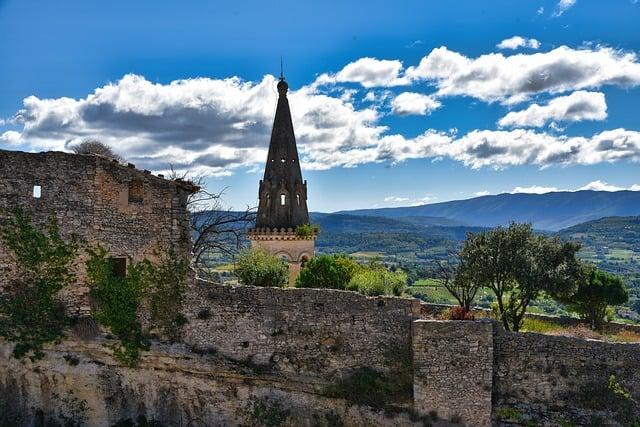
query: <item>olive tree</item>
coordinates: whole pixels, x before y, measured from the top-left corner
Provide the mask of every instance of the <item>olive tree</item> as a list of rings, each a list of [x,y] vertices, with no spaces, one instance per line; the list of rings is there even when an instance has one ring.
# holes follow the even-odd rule
[[[581,274],[580,264],[576,257],[579,245],[569,242],[562,242],[558,239],[535,234],[530,224],[511,223],[507,228],[501,227],[475,234],[469,234],[460,253],[461,264],[459,274],[481,286],[490,288],[496,297],[499,316],[506,330],[519,331],[529,303],[544,293],[556,297],[569,296],[576,287]]]

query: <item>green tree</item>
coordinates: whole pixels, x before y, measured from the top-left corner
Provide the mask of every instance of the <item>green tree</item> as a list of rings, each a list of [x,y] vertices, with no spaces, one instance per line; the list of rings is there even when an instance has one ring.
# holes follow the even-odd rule
[[[315,257],[308,261],[298,277],[296,283],[296,287],[307,288],[318,288],[345,289],[354,275],[361,267],[351,258],[343,254],[335,254],[331,255],[323,254]]]
[[[363,267],[356,272],[351,279],[346,290],[353,290],[369,296],[386,295],[390,295],[399,296],[403,294],[406,288],[407,276],[403,271],[399,270],[394,272],[388,271],[385,267],[381,268]]]
[[[569,310],[577,313],[584,319],[589,322],[590,327],[595,330],[602,328],[608,308],[611,306],[623,304],[628,301],[628,292],[622,280],[618,277],[612,274],[590,267],[585,267],[584,279],[580,281],[576,291],[570,297],[561,299],[561,301],[566,303]]]
[[[78,249],[77,239],[72,236],[68,242],[62,239],[55,214],[51,214],[48,224],[43,232],[33,225],[29,215],[20,210],[16,210],[12,217],[7,218],[0,228],[0,239],[13,258],[16,264],[16,270],[10,273],[2,288],[0,295],[0,334],[9,341],[16,343],[13,353],[18,358],[31,353],[33,358],[40,358],[45,354],[41,351],[43,344],[57,340],[63,336],[63,329],[68,323],[62,305],[55,299],[58,292],[74,282],[75,278],[70,268]]]
[[[447,261],[436,261],[437,265],[438,278],[440,282],[456,300],[465,313],[469,313],[471,309],[476,296],[478,292],[482,287],[481,283],[476,281],[470,274],[470,270],[464,265],[461,266],[461,262],[457,254],[449,254]]]
[[[528,305],[543,293],[558,297],[570,294],[576,287],[581,274],[580,264],[576,258],[579,245],[570,242],[564,243],[555,238],[551,238],[541,235],[535,235],[530,224],[511,223],[508,228],[499,227],[486,232],[469,235],[460,253],[461,269],[459,273],[469,280],[491,289],[496,297],[499,315],[506,330],[519,331]]]
[[[243,284],[252,286],[275,287],[284,287],[288,283],[289,277],[289,272],[287,263],[263,250],[248,250],[241,253],[237,258],[234,270],[235,274]]]

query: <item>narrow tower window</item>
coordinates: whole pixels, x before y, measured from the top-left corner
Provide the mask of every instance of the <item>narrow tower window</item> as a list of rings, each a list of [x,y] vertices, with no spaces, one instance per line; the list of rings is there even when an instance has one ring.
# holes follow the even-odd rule
[[[282,206],[285,206],[286,204],[286,196],[285,194],[281,194],[280,197],[280,201]]]
[[[39,185],[34,185],[33,190],[33,198],[37,198],[37,199],[41,198],[41,186]]]
[[[267,207],[270,206],[270,195],[271,194],[267,193],[265,195],[265,203]]]
[[[297,205],[300,206],[300,195],[298,194],[296,194]]]

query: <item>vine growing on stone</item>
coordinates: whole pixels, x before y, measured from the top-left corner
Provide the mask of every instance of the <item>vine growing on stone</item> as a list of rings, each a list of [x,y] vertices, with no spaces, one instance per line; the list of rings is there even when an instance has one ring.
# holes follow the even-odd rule
[[[96,305],[93,314],[97,321],[106,327],[119,339],[120,343],[113,346],[114,355],[123,365],[133,367],[137,365],[141,350],[149,349],[149,344],[143,334],[141,325],[138,319],[138,312],[144,293],[143,267],[132,263],[128,266],[125,277],[117,277],[114,273],[114,265],[104,248],[100,247],[96,249],[88,249],[89,257],[87,264],[87,272],[91,296]]]
[[[166,251],[157,251],[156,255],[159,259],[159,264],[154,264],[147,260],[143,262],[143,269],[144,279],[147,284],[151,323],[153,327],[158,329],[161,334],[173,341],[179,339],[180,329],[187,321],[182,312],[182,305],[187,286],[187,279],[190,270],[187,260],[176,253],[172,248]]]
[[[69,323],[62,305],[56,298],[58,292],[75,281],[71,266],[78,249],[78,241],[73,235],[67,242],[62,238],[55,213],[51,214],[44,231],[39,230],[33,223],[30,215],[18,209],[8,216],[0,228],[0,239],[14,261],[15,269],[9,272],[0,292],[0,335],[9,341],[15,343],[13,354],[18,358],[28,355],[33,359],[38,359],[44,356],[42,349],[44,344],[59,340],[63,335],[63,329]]]
[[[155,252],[160,261],[156,264],[146,259],[138,263],[129,262],[124,277],[114,276],[114,267],[105,248],[88,249],[89,257],[87,267],[91,297],[97,305],[93,314],[97,321],[109,329],[121,342],[113,347],[114,355],[125,366],[137,366],[141,350],[149,349],[149,343],[143,331],[139,318],[146,301],[149,309],[150,326],[172,341],[179,338],[180,328],[188,321],[182,314],[182,304],[187,287],[189,268],[187,261],[172,250],[165,252]]]

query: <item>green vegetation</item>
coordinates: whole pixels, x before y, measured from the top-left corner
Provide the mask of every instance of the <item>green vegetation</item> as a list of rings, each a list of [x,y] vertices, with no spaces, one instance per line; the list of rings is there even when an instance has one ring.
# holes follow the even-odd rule
[[[250,404],[250,411],[249,418],[251,422],[251,425],[269,427],[277,427],[283,425],[290,415],[290,410],[282,407],[281,403],[272,399],[265,397],[261,398],[253,399]]]
[[[188,321],[182,314],[183,297],[187,289],[187,280],[189,273],[189,265],[187,260],[177,255],[174,250],[170,250],[155,253],[159,260],[157,266],[145,260],[142,264],[144,279],[147,284],[151,323],[165,336],[172,340],[178,340],[180,333],[180,328]]]
[[[296,235],[300,237],[311,237],[319,233],[319,226],[314,224],[303,224],[301,225],[297,226],[295,230]]]
[[[285,261],[274,256],[263,250],[248,250],[243,252],[238,256],[234,272],[241,282],[246,285],[270,287],[283,287],[288,283],[289,277],[288,266]]]
[[[516,408],[500,408],[495,412],[498,418],[503,421],[509,421],[518,423],[522,421],[522,415],[521,411]]]
[[[375,408],[384,408],[394,403],[400,397],[405,397],[410,390],[411,384],[400,381],[395,381],[388,376],[380,372],[365,367],[354,370],[349,376],[338,380],[333,384],[326,386],[323,393],[328,397],[345,399],[354,404],[365,405]]]
[[[528,305],[544,293],[549,295],[563,297],[568,295],[575,289],[581,273],[581,265],[575,256],[580,247],[573,243],[562,243],[558,239],[534,234],[530,224],[519,224],[513,223],[507,228],[498,227],[489,231],[469,235],[460,253],[460,266],[457,274],[472,282],[490,288],[495,295],[500,318],[506,330],[518,331],[521,327]]]
[[[120,343],[113,346],[114,355],[123,365],[132,367],[137,365],[141,351],[150,348],[138,318],[143,301],[148,301],[151,327],[156,329],[164,336],[174,341],[179,338],[180,329],[186,322],[186,318],[181,314],[184,295],[186,291],[189,268],[186,260],[179,256],[172,250],[155,252],[159,263],[154,264],[147,260],[134,264],[130,259],[124,276],[120,277],[115,274],[115,265],[104,248],[99,247],[95,249],[88,249],[89,259],[87,263],[88,284],[90,288],[90,295],[96,303],[93,315],[97,321],[106,327],[119,339]]]
[[[592,329],[601,329],[610,306],[626,303],[628,299],[628,293],[621,279],[611,274],[596,269],[590,268],[585,273],[583,279],[579,281],[577,290],[571,295],[563,300],[568,304],[568,309],[575,312],[588,322]]]
[[[113,346],[114,355],[123,365],[132,367],[137,365],[140,351],[148,349],[149,345],[142,333],[142,329],[137,317],[145,290],[144,268],[142,264],[130,264],[127,269],[125,277],[117,277],[114,273],[114,265],[106,250],[100,247],[96,250],[89,249],[88,252],[90,257],[87,263],[88,282],[90,287],[90,294],[97,304],[97,308],[92,312],[97,321],[109,328],[111,332],[119,338],[121,344]]]
[[[407,277],[405,273],[401,271],[392,272],[383,267],[373,268],[360,268],[352,277],[347,286],[347,290],[353,290],[369,296],[388,295],[401,296],[405,291],[406,287]]]
[[[296,281],[296,287],[305,288],[316,288],[345,289],[354,275],[360,267],[353,259],[343,254],[336,254],[332,255],[320,255],[310,259],[301,271]]]
[[[73,282],[74,277],[70,267],[78,248],[77,240],[72,236],[68,242],[62,239],[55,214],[51,214],[45,232],[39,231],[32,223],[31,216],[17,209],[0,228],[0,238],[13,257],[16,263],[16,270],[10,276],[0,296],[0,335],[9,341],[16,343],[12,354],[18,358],[28,354],[33,359],[43,358],[42,348],[44,344],[58,340],[63,336],[63,329],[68,323],[64,309],[56,298],[58,292]]]
[[[356,291],[368,296],[391,295],[400,296],[406,291],[407,275],[400,270],[390,271],[376,259],[371,259],[368,264],[359,264],[352,258],[343,254],[335,254],[333,255],[320,255],[311,259],[301,271],[296,283],[296,287],[307,288],[324,288]]]

